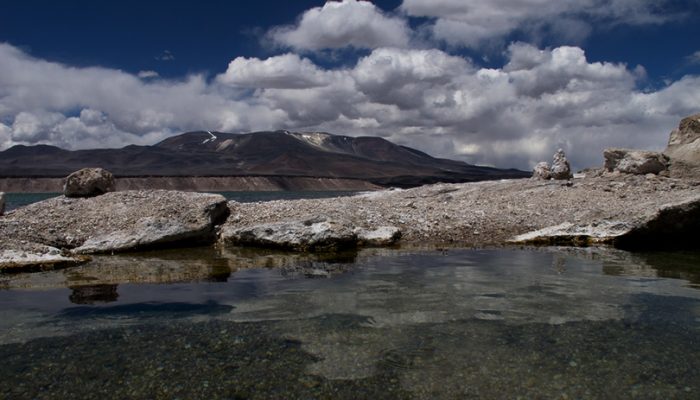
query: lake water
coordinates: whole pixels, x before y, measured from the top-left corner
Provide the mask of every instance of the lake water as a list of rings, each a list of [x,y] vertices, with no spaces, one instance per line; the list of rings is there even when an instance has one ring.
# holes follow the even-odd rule
[[[234,200],[240,202],[249,202],[279,200],[289,200],[307,198],[325,198],[352,195],[358,193],[355,191],[246,191],[228,191],[226,192],[211,192],[221,194],[229,200]],[[6,211],[14,210],[19,207],[43,200],[61,195],[61,193],[5,193]]]
[[[365,399],[564,398],[655,399],[700,398],[700,252],[635,254],[605,249],[447,249],[442,251],[372,250],[319,257],[246,250],[205,248],[95,258],[91,263],[77,268],[28,274],[0,275],[0,398],[189,399]]]

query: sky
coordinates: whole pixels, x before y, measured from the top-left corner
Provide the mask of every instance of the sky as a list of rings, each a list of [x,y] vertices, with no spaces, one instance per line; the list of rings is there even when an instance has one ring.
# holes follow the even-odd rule
[[[267,130],[319,131],[356,136],[379,136],[435,155],[481,165],[530,169],[539,161],[549,161],[557,148],[563,148],[575,169],[602,165],[602,151],[609,146],[661,150],[681,118],[700,112],[700,0],[498,0],[276,1],[174,0],[168,1],[0,0],[0,151],[15,145],[50,144],[69,149],[147,145],[186,131],[205,130],[240,133]]]

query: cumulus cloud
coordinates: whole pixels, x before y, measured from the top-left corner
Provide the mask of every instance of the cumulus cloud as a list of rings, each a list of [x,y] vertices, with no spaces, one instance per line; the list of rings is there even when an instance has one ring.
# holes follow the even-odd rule
[[[589,0],[567,1],[531,0],[495,0],[491,1],[471,0],[403,0],[401,10],[409,16],[434,18],[429,27],[433,37],[453,45],[472,47],[478,47],[489,41],[500,39],[515,31],[534,36],[541,36],[548,33],[557,40],[568,43],[580,41],[592,31],[592,24],[610,26],[619,24],[636,25],[665,23],[679,17],[680,13],[668,11],[671,0]]]
[[[500,69],[478,68],[466,59],[435,50],[419,50],[388,48],[376,49],[350,69],[334,71],[336,77],[323,85],[301,89],[289,88],[260,88],[255,98],[271,108],[285,110],[289,117],[288,126],[345,133],[381,135],[399,143],[417,147],[437,155],[460,158],[474,163],[529,168],[539,160],[549,159],[556,148],[561,147],[568,151],[575,166],[601,165],[603,148],[613,146],[662,149],[669,132],[682,116],[695,112],[697,96],[688,93],[700,93],[699,79],[689,77],[657,92],[648,93],[637,90],[637,83],[644,75],[643,68],[630,68],[624,64],[589,62],[581,48],[568,46],[542,50],[528,44],[518,43],[510,46],[507,55],[509,61]]]
[[[3,137],[0,141],[6,145],[46,143],[56,144],[69,148],[82,148],[100,146],[114,147],[132,143],[150,144],[171,134],[200,129],[235,131],[248,131],[255,127],[265,129],[281,125],[286,118],[282,111],[271,110],[256,103],[254,99],[241,100],[221,93],[216,85],[211,85],[203,76],[193,75],[180,80],[143,81],[136,76],[117,70],[105,68],[77,68],[34,58],[8,44],[0,44],[0,115],[0,120],[3,124]]]
[[[274,28],[268,33],[268,37],[276,44],[298,50],[316,50],[341,48],[351,46],[357,48],[375,48],[385,46],[391,46],[404,47],[408,45],[410,37],[410,30],[404,19],[387,15],[369,1],[344,0],[340,2],[326,2],[323,7],[316,7],[308,10],[300,17],[298,22],[293,25]]]
[[[434,49],[377,48],[351,66],[328,70],[292,53],[268,58],[235,58],[224,72],[211,80],[197,74],[181,80],[160,79],[144,81],[137,76],[107,68],[77,68],[33,58],[9,44],[0,45],[0,149],[16,144],[48,143],[67,148],[116,147],[132,143],[151,144],[172,134],[203,129],[236,132],[276,129],[319,131],[355,135],[376,135],[441,156],[501,167],[531,168],[537,161],[550,159],[556,148],[564,147],[576,168],[602,164],[602,149],[612,146],[658,149],[664,148],[669,133],[681,118],[700,111],[700,76],[687,76],[656,91],[640,91],[638,85],[644,74],[643,68],[616,63],[590,62],[582,49],[568,45],[544,50],[525,43],[513,43],[506,52],[507,62],[499,68],[481,68],[465,58]]]
[[[226,72],[216,78],[222,83],[242,87],[269,88],[308,88],[325,85],[331,78],[331,74],[320,69],[308,59],[302,58],[295,54],[288,53],[283,55],[271,57],[265,60],[253,58],[238,57],[231,61]]]

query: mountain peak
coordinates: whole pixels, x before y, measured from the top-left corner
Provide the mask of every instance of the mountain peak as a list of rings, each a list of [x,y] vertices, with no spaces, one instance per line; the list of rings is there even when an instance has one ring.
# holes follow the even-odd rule
[[[102,149],[67,151],[51,146],[18,146],[0,153],[0,176],[64,176],[83,167],[103,167],[118,176],[294,176],[346,178],[364,180],[377,184],[407,186],[436,182],[456,182],[528,176],[525,172],[478,167],[457,161],[437,159],[417,150],[398,145],[379,137],[355,137],[336,135],[325,132],[294,132],[282,130],[239,134],[210,131],[193,131],[173,136],[151,146],[127,146],[121,149]]]

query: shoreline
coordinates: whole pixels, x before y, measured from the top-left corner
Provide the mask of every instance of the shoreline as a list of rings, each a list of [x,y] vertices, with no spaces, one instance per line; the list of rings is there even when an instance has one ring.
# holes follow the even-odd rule
[[[567,181],[524,179],[428,185],[410,189],[391,189],[368,191],[352,196],[317,199],[282,200],[246,203],[226,201],[222,195],[164,190],[118,191],[91,198],[55,197],[14,210],[0,218],[0,270],[48,269],[74,261],[81,264],[90,255],[197,246],[248,247],[315,253],[367,247],[410,249],[489,248],[513,245],[576,246],[608,245],[625,249],[684,244],[697,247],[692,235],[700,228],[700,181],[650,175],[637,175],[593,171]]]
[[[382,187],[360,179],[316,177],[255,176],[237,176],[205,177],[186,176],[180,177],[166,177],[118,177],[116,181],[116,190],[146,190],[159,189],[202,192],[209,191],[221,192],[230,191],[355,191],[381,190]],[[0,192],[15,193],[62,193],[65,178],[51,177],[38,178],[32,177],[5,177],[0,179]]]

